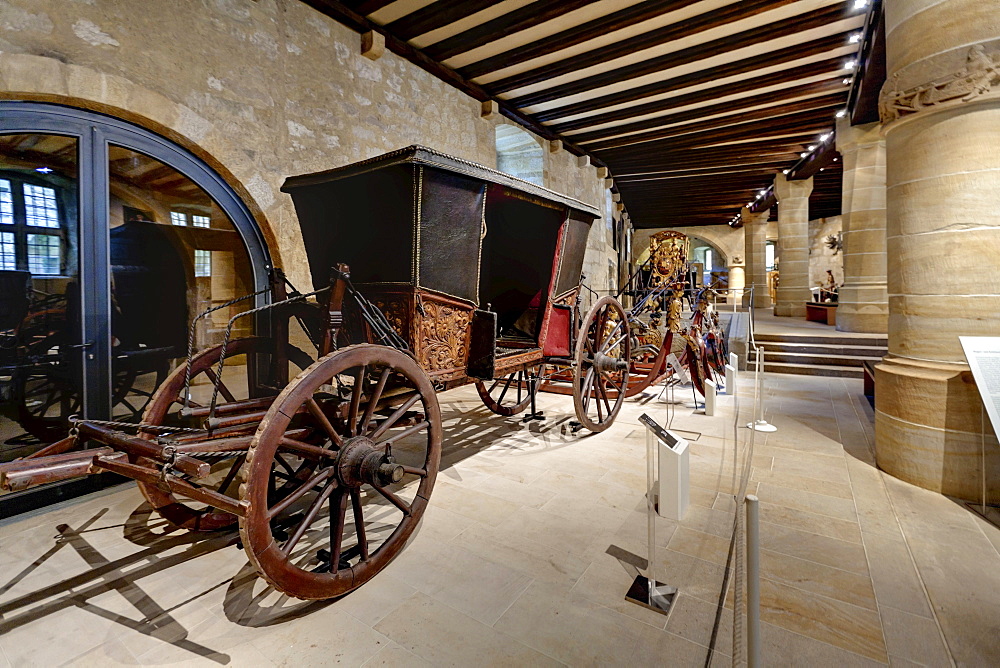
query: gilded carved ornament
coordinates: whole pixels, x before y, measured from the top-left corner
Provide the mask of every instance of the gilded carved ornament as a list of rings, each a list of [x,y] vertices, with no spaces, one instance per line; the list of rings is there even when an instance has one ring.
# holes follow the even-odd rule
[[[965,63],[958,71],[943,76],[929,82],[902,90],[898,89],[898,72],[894,73],[880,93],[879,110],[882,123],[886,124],[930,107],[945,104],[967,102],[982,96],[1000,94],[1000,53],[987,54],[984,45],[974,45],[968,52]]]

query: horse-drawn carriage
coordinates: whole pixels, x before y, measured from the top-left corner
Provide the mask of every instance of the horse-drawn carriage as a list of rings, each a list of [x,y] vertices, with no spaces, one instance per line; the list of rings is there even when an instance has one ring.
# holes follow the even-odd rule
[[[628,383],[631,344],[627,314],[615,298],[601,297],[585,315],[580,310],[580,277],[587,236],[598,209],[498,172],[421,147],[412,147],[341,168],[288,179],[283,188],[294,200],[315,290],[287,293],[284,275],[273,271],[269,302],[231,318],[223,343],[192,355],[161,384],[137,426],[88,420],[77,421],[70,436],[22,460],[0,465],[0,486],[11,490],[107,470],[135,479],[148,502],[174,525],[194,530],[219,530],[239,524],[242,545],[262,576],[279,591],[305,599],[335,598],[367,582],[400,552],[418,524],[430,498],[441,457],[442,422],[436,392],[474,382],[489,409],[510,415],[535,396],[543,367],[571,374],[578,421],[595,432],[607,428],[618,414]],[[258,336],[231,339],[232,326],[240,317],[255,317]],[[100,446],[78,450],[89,439]]]

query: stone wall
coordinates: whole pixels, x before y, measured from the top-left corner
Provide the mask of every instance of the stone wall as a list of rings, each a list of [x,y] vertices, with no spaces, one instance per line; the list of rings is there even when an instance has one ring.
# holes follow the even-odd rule
[[[278,190],[286,176],[336,167],[417,143],[492,167],[496,166],[495,125],[505,121],[481,119],[479,103],[409,62],[388,52],[376,62],[359,55],[360,35],[296,0],[0,0],[0,98],[53,101],[107,112],[144,125],[175,140],[207,160],[237,189],[257,218],[276,258],[297,285],[308,285],[304,250],[290,198]],[[564,151],[552,153],[545,147],[545,186],[604,209],[604,183],[592,166],[579,167],[576,157]],[[614,259],[606,226],[597,222],[588,249],[587,266],[607,268],[607,259]]]
[[[842,252],[835,253],[827,245],[827,238],[831,236],[837,237],[842,231],[842,220],[841,215],[809,221],[809,238],[810,242],[809,255],[809,286],[813,287],[819,284],[826,285],[826,271],[831,269],[838,285],[842,285],[844,281]]]

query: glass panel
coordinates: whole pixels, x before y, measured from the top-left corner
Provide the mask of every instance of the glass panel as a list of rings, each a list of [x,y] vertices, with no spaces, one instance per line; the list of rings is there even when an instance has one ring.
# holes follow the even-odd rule
[[[23,186],[26,217],[26,222],[29,226],[53,228],[59,228],[59,215],[55,189],[25,183]]]
[[[14,224],[12,186],[11,181],[4,179],[0,179],[0,224]]]
[[[2,232],[0,235],[0,270],[16,270],[16,257],[15,234],[12,232]]]
[[[27,254],[29,270],[33,275],[55,275],[59,273],[61,254],[61,244],[58,236],[45,234],[27,234]]]
[[[51,442],[65,437],[68,432],[65,417],[82,413],[81,377],[84,352],[79,344],[82,325],[79,303],[80,289],[78,263],[78,147],[76,138],[44,134],[0,135],[0,219],[5,229],[0,234],[0,462],[28,455]]]
[[[241,237],[223,211],[204,190],[181,173],[151,157],[113,144],[109,146],[110,206],[109,215],[112,274],[112,350],[115,380],[112,412],[116,420],[138,420],[153,390],[186,355],[189,326],[198,313],[253,291],[250,261]],[[197,351],[221,343],[229,317],[254,305],[250,301],[224,308],[199,321],[194,334]],[[235,392],[246,385],[246,358],[233,359],[234,368],[225,370],[227,388]],[[193,399],[199,402],[210,400],[212,387],[203,374],[193,381]],[[232,338],[250,335],[252,328],[252,318],[238,320]]]

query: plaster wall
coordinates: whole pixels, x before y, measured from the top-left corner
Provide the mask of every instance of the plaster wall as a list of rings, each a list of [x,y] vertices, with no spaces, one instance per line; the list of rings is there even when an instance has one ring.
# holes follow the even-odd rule
[[[177,141],[209,162],[235,187],[258,219],[277,262],[297,285],[309,285],[305,256],[291,200],[278,190],[286,176],[333,168],[416,143],[495,168],[495,127],[502,119],[481,119],[479,103],[391,52],[374,61],[360,55],[360,35],[296,0],[0,0],[0,97],[58,102],[102,111],[140,123]],[[580,167],[574,155],[543,150],[545,186],[604,209],[605,182],[591,165]],[[608,226],[597,220],[592,231],[585,265],[607,274],[608,259],[615,261]]]
[[[816,219],[809,222],[809,237],[810,241],[809,254],[809,286],[813,287],[819,284],[826,285],[826,271],[831,269],[838,285],[844,284],[843,259],[842,251],[836,254],[827,245],[827,238],[831,236],[835,237],[842,232],[842,216],[833,217]]]

